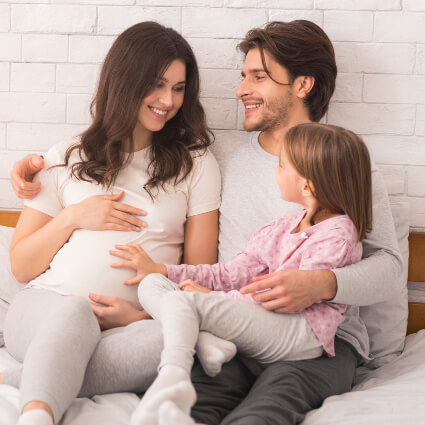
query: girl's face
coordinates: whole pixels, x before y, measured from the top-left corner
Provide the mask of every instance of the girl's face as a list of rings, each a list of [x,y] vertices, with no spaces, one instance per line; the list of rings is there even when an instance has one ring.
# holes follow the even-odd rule
[[[306,179],[299,174],[291,162],[288,158],[285,148],[282,147],[279,159],[279,164],[276,170],[276,180],[280,190],[282,199],[286,201],[298,203],[303,205],[304,197],[303,195],[306,183]]]
[[[184,62],[180,60],[174,60],[168,67],[162,77],[158,79],[154,88],[143,100],[140,107],[138,115],[138,122],[136,126],[136,130],[144,130],[150,132],[160,131],[164,126],[166,122],[174,117],[183,104],[186,80],[186,66]]]

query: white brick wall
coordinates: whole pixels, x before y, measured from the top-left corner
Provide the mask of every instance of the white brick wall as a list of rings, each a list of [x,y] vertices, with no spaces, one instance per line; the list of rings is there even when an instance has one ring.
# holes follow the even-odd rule
[[[89,107],[100,64],[117,34],[129,26],[142,20],[156,20],[181,32],[193,47],[201,70],[202,98],[210,124],[219,139],[238,137],[243,119],[243,110],[233,95],[239,80],[241,57],[234,47],[247,30],[271,20],[310,19],[325,29],[334,43],[339,72],[335,94],[325,121],[351,128],[363,136],[386,181],[390,196],[396,199],[407,198],[410,202],[410,220],[412,228],[425,229],[425,0],[95,0],[0,0],[0,209],[20,208],[23,204],[14,197],[7,178],[12,162],[29,152],[46,150],[57,141],[71,138],[84,130],[90,120]]]

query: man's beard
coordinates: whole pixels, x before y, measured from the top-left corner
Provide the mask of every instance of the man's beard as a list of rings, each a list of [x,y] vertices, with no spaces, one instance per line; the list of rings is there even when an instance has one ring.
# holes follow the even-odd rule
[[[263,113],[262,119],[257,123],[252,124],[252,126],[244,126],[245,130],[250,131],[269,131],[277,128],[286,126],[289,122],[289,117],[293,104],[291,100],[291,93],[290,90],[285,98],[277,99],[267,105],[266,109],[263,104],[262,108],[264,108]]]

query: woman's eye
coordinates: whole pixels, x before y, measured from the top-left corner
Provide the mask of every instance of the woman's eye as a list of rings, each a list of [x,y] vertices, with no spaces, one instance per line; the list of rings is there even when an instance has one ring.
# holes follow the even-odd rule
[[[178,86],[180,87],[176,87],[175,90],[177,92],[181,92],[185,90],[185,86]]]

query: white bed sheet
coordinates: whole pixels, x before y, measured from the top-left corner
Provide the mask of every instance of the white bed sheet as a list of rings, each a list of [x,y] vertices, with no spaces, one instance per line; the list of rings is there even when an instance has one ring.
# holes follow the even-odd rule
[[[302,425],[396,425],[425,424],[425,330],[407,337],[405,350],[397,359],[379,369],[368,372],[360,384],[356,385],[350,393],[328,398],[320,409],[310,412],[304,421]],[[60,425],[89,425],[93,424],[112,425],[128,425],[132,410],[136,407],[138,400],[136,395],[127,393],[98,396],[91,399],[77,399],[68,410]],[[19,390],[6,385],[0,385],[0,425],[14,425],[17,421]],[[0,371],[16,364],[3,347],[0,351]]]
[[[326,400],[320,409],[310,412],[304,421],[302,425],[334,425],[338,424],[349,425],[416,425],[425,424],[425,329],[415,334],[408,336],[403,353],[393,361],[378,369],[368,372],[361,382],[349,393],[331,397]]]

